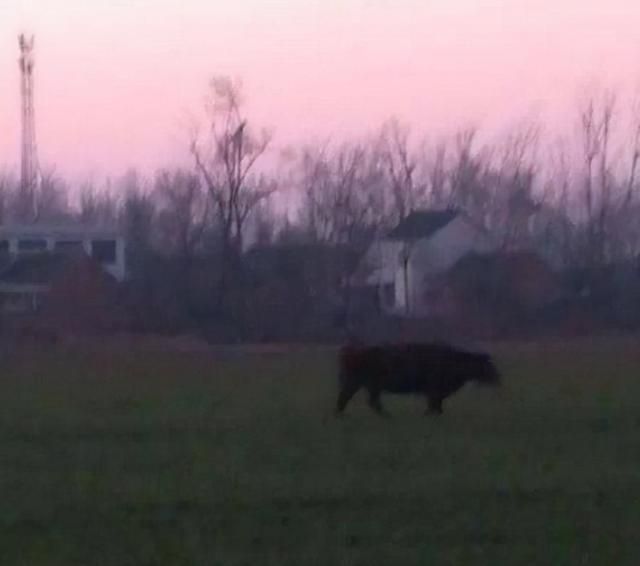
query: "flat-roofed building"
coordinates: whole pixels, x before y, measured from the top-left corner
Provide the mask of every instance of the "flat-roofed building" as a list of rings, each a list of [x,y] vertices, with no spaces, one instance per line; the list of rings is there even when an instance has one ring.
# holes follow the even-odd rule
[[[0,229],[0,312],[5,313],[25,314],[39,312],[49,295],[52,285],[64,278],[66,271],[81,273],[75,268],[88,262],[97,267],[97,273],[102,269],[104,276],[115,282],[123,282],[126,276],[125,239],[117,230],[76,226],[16,225],[2,225]],[[87,283],[78,276],[78,290]],[[73,284],[72,280],[65,284]]]
[[[0,226],[0,254],[5,255],[5,261],[27,254],[49,252],[62,253],[67,252],[82,251],[97,262],[118,281],[122,282],[126,278],[125,238],[115,229],[96,228],[81,226],[14,225]]]

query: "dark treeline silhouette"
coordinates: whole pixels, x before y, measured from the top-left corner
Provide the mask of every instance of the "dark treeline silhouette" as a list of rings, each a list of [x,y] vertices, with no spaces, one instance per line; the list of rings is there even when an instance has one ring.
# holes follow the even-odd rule
[[[364,252],[375,239],[416,209],[457,208],[490,232],[502,250],[533,250],[563,275],[574,297],[589,297],[590,309],[603,324],[628,328],[640,321],[640,300],[635,279],[640,248],[640,201],[638,167],[640,160],[640,113],[628,111],[612,94],[590,95],[578,110],[578,135],[547,144],[538,124],[528,123],[514,128],[497,142],[486,142],[480,132],[470,127],[438,142],[421,141],[410,128],[393,119],[365,139],[309,145],[290,149],[278,167],[270,132],[255,127],[244,113],[240,86],[223,77],[212,81],[204,137],[193,136],[190,147],[192,160],[186,167],[161,170],[150,180],[132,172],[102,185],[88,183],[74,191],[53,172],[45,174],[38,198],[38,222],[119,226],[126,235],[129,275],[126,294],[134,331],[171,333],[197,332],[216,340],[326,340],[339,337],[361,324],[373,328],[377,314],[362,306],[362,293],[350,284]],[[0,222],[21,221],[25,202],[15,178],[0,175]],[[295,195],[296,211],[278,215],[275,205]]]

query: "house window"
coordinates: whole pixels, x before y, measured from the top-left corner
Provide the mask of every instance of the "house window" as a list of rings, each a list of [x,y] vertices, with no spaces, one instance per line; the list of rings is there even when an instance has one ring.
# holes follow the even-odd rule
[[[18,252],[36,252],[45,251],[47,248],[47,244],[45,239],[37,239],[26,239],[18,241]]]
[[[92,257],[96,260],[102,263],[115,263],[116,259],[116,240],[94,240],[92,243]]]

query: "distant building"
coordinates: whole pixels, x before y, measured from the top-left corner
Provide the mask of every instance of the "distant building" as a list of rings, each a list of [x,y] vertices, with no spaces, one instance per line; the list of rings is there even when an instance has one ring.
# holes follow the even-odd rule
[[[123,281],[126,274],[125,249],[125,238],[115,230],[89,228],[78,226],[69,226],[57,227],[36,225],[14,226],[0,226],[0,252],[14,258],[28,254],[40,252],[64,252],[76,250],[83,250],[85,254],[97,261],[108,272],[118,281]]]
[[[471,252],[484,253],[492,251],[495,247],[493,240],[484,229],[476,225],[462,212],[455,210],[424,210],[411,213],[384,237],[372,244],[361,263],[354,281],[358,287],[378,287],[380,305],[383,312],[402,316],[429,316],[430,305],[426,298],[430,282],[449,269],[461,258]]]
[[[86,258],[97,265],[109,276],[119,283],[126,278],[125,239],[114,230],[97,229],[75,226],[56,227],[35,225],[28,226],[0,226],[0,309],[4,312],[24,313],[37,311],[42,304],[52,285],[77,258]]]

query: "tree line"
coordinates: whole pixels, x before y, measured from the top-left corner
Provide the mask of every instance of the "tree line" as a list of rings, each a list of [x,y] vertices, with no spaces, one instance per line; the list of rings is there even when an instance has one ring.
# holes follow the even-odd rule
[[[212,79],[202,135],[191,135],[189,164],[161,170],[150,180],[133,171],[100,186],[90,182],[74,190],[53,172],[45,174],[37,195],[37,219],[27,217],[29,195],[10,174],[0,175],[0,222],[79,223],[120,227],[127,237],[132,301],[140,329],[170,332],[196,328],[225,337],[269,339],[283,330],[295,335],[312,320],[322,316],[326,327],[343,323],[348,280],[365,249],[375,238],[417,208],[458,208],[493,234],[502,249],[535,249],[558,269],[597,267],[636,259],[640,253],[640,200],[638,170],[640,163],[640,107],[627,104],[611,92],[591,93],[580,102],[575,113],[575,132],[554,138],[533,120],[521,123],[494,141],[472,126],[436,140],[420,137],[412,127],[392,119],[364,138],[309,144],[278,152],[269,131],[255,126],[247,116],[240,85],[223,76]],[[294,304],[300,305],[296,317],[283,314]],[[291,198],[295,202],[283,213],[278,210]]]

